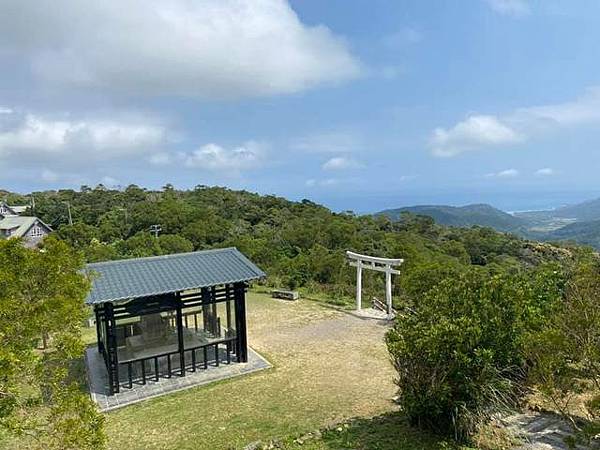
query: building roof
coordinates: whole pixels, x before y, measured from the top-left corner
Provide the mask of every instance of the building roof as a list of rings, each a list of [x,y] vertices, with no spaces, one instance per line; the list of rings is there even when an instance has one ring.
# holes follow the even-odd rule
[[[20,216],[6,216],[0,220],[0,230],[15,230],[11,233],[11,237],[20,237],[24,236],[27,232],[34,224],[38,223],[44,227],[49,231],[52,229],[36,217]]]
[[[85,271],[94,274],[92,280],[92,289],[86,300],[89,305],[158,295],[231,283],[248,281],[264,277],[265,273],[261,270],[235,248],[218,249],[153,257],[131,259],[88,264]]]
[[[25,212],[29,207],[28,205],[16,205],[12,206],[5,202],[7,201],[0,201],[0,209],[1,211],[2,207],[8,210],[9,211],[5,212],[5,216],[14,215],[19,215]]]
[[[4,210],[4,214],[5,216],[14,215],[18,215],[18,213],[10,206],[4,201],[0,201],[0,210]]]
[[[29,206],[25,205],[20,206],[22,205],[16,206],[9,206],[9,208],[17,214],[20,214],[24,212],[28,209]]]

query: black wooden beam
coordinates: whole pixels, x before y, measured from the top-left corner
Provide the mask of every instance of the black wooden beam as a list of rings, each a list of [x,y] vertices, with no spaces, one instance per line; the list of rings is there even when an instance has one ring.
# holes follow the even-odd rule
[[[210,302],[210,293],[209,289],[205,287],[201,289],[202,301],[203,326],[203,329],[205,332],[209,330],[210,326],[209,321],[209,309],[208,305]]]
[[[237,337],[236,342],[238,362],[248,362],[247,336],[246,316],[245,293],[246,288],[244,283],[236,283],[234,286],[235,310],[236,328]]]
[[[185,376],[185,354],[184,341],[183,330],[182,309],[182,305],[177,295],[175,295],[176,305],[176,319],[177,325],[178,345],[178,349],[180,358],[180,362],[181,376]]]
[[[103,350],[102,346],[102,342],[103,338],[100,331],[101,329],[100,316],[99,311],[100,307],[96,304],[94,307],[95,320],[97,337],[97,344],[98,350],[101,354]]]
[[[112,395],[119,392],[118,354],[117,353],[116,322],[114,317],[113,304],[109,302],[105,304],[105,318],[107,339],[107,343],[105,351],[107,352],[109,390],[109,394]]]

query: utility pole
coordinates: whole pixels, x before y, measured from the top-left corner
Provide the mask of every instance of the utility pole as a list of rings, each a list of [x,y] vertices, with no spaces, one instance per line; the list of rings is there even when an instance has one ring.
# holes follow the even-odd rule
[[[159,224],[155,224],[150,226],[150,232],[155,234],[155,238],[158,238],[159,233],[163,230]]]
[[[66,203],[68,211],[68,217],[69,225],[71,225],[72,227],[73,224],[71,212],[70,202],[66,201],[63,203]]]

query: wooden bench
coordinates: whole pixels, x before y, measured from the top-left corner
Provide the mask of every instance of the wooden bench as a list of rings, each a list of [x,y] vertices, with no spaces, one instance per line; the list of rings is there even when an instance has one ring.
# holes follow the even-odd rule
[[[287,300],[291,300],[294,301],[299,299],[299,295],[298,291],[280,290],[272,290],[271,293],[273,298],[283,299]]]

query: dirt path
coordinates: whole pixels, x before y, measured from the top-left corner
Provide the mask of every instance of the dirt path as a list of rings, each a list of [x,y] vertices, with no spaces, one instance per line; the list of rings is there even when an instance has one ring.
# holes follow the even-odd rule
[[[354,415],[359,416],[376,414],[391,409],[391,398],[395,395],[396,389],[393,380],[395,373],[389,361],[383,338],[388,327],[376,320],[364,319],[309,301],[291,302],[272,300],[268,308],[261,307],[251,296],[249,310],[249,343],[255,349],[276,359],[278,377],[288,378],[293,387],[299,388],[299,395],[318,398],[319,392],[329,391],[345,401],[352,399],[350,409],[343,414],[335,414],[330,420],[335,420]]]

